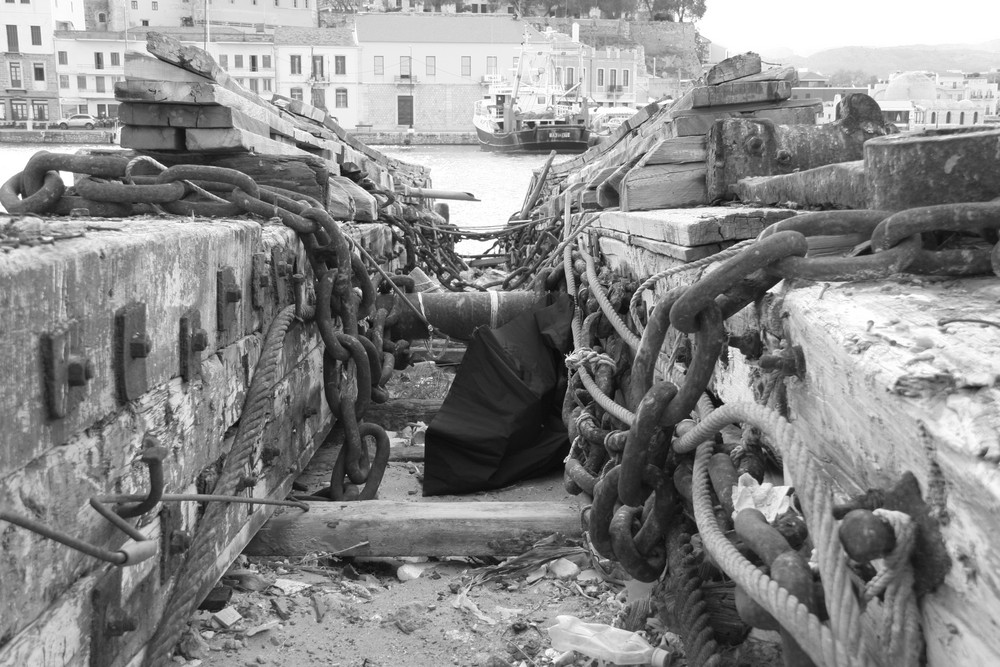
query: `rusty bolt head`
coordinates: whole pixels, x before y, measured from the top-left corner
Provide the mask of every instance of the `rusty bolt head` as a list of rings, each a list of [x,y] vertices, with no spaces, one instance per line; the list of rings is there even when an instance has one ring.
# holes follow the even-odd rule
[[[132,358],[144,358],[148,356],[152,348],[152,342],[147,335],[140,333],[136,333],[132,338],[129,345],[130,354]]]
[[[791,154],[788,150],[784,149],[779,149],[776,154],[776,161],[780,164],[786,164],[790,163],[792,158]]]
[[[275,270],[276,274],[280,277],[284,277],[289,275],[292,271],[292,267],[290,263],[284,260],[280,260],[275,263]]]
[[[257,275],[257,282],[260,287],[265,288],[269,287],[271,284],[271,277],[268,273],[264,272]]]
[[[241,288],[235,285],[230,285],[225,288],[224,294],[226,302],[231,303],[239,302],[242,298],[242,292]]]
[[[109,636],[117,637],[136,630],[138,626],[136,620],[131,616],[127,615],[119,608],[108,613],[107,617],[106,634]]]
[[[305,275],[302,273],[296,273],[291,276],[292,281],[296,284],[302,284],[305,280]]]
[[[181,529],[177,529],[170,533],[168,550],[172,554],[177,554],[186,552],[190,548],[192,541],[192,536],[188,531]]]
[[[201,352],[208,348],[208,336],[205,330],[200,328],[193,331],[191,335],[191,348],[196,352]]]
[[[94,376],[95,371],[93,362],[89,359],[78,355],[71,355],[68,360],[67,367],[67,382],[70,387],[78,387],[85,386]]]
[[[81,207],[72,208],[70,212],[70,217],[75,218],[90,217],[90,212],[89,208]]]
[[[764,145],[764,140],[759,136],[752,136],[747,139],[745,145],[748,152],[755,154],[759,154],[763,151]]]

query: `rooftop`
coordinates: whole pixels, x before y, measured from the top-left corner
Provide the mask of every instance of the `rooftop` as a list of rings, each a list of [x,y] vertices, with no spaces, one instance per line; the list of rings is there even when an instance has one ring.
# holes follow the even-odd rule
[[[510,15],[408,14],[397,13],[358,14],[356,21],[358,42],[447,43],[503,44],[520,44],[528,25]]]
[[[353,29],[346,27],[323,28],[285,27],[276,27],[274,33],[275,44],[282,45],[325,46],[356,46],[355,38]]]

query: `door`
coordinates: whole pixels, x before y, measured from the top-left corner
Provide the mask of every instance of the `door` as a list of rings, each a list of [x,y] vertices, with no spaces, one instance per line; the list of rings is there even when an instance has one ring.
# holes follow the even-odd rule
[[[413,127],[413,95],[401,95],[397,97],[397,109],[398,125]]]

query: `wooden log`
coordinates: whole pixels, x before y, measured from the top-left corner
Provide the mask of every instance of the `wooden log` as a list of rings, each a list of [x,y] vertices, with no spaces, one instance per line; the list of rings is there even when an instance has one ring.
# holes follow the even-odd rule
[[[873,99],[865,95],[850,95],[840,107],[842,116],[836,121],[819,125],[779,125],[768,120],[731,118],[718,120],[708,134],[707,148],[708,156],[707,188],[710,200],[732,198],[732,188],[742,178],[756,176],[769,176],[802,171],[829,164],[862,159],[864,142],[894,132],[895,128],[883,120],[881,110]]]
[[[705,207],[694,209],[669,209],[641,212],[626,212],[610,211],[602,212],[593,224],[599,228],[615,230],[673,244],[692,247],[756,237],[766,226],[796,214],[790,210],[743,207]]]
[[[729,57],[712,67],[706,75],[705,80],[706,85],[715,85],[735,80],[750,75],[761,73],[761,59],[758,53],[748,52]]]
[[[735,186],[736,197],[743,203],[771,206],[793,203],[803,206],[819,206],[855,209],[866,208],[868,204],[866,193],[866,171],[863,160],[833,164],[790,174],[765,177],[753,177],[741,179]]]
[[[428,424],[440,409],[442,401],[438,399],[395,398],[381,404],[371,404],[366,414],[366,420],[383,426],[386,430],[397,431],[414,422],[421,421]]]
[[[650,166],[669,164],[703,163],[707,160],[706,139],[702,136],[687,136],[662,139],[650,149],[645,158],[645,165]]]
[[[711,86],[695,87],[691,92],[691,103],[693,108],[697,108],[738,104],[773,102],[790,99],[792,84],[788,81],[756,81],[754,82],[734,82]]]
[[[214,83],[213,79],[178,67],[142,53],[127,51],[124,56],[124,75],[130,79],[145,79],[169,82],[201,82]]]
[[[942,320],[978,312],[993,312],[999,293],[995,277],[942,281],[884,281],[804,285],[786,291],[770,309],[768,320],[779,318],[786,344],[801,344],[805,357],[805,380],[787,379],[788,417],[798,434],[818,456],[823,472],[832,478],[836,502],[872,487],[889,488],[906,472],[914,474],[929,511],[929,531],[922,522],[920,533],[939,531],[952,564],[939,588],[921,597],[920,610],[928,663],[931,667],[988,665],[1000,663],[1000,636],[993,632],[1000,603],[1000,575],[998,550],[1000,491],[996,483],[996,465],[1000,460],[999,391],[995,381],[1000,373],[1000,329],[971,323],[938,324]],[[716,372],[715,388],[725,402],[753,399],[748,385],[750,368],[739,354],[733,354],[727,370]],[[926,582],[927,572],[918,570],[915,580]]]
[[[331,189],[338,188],[352,199],[354,211],[354,221],[361,222],[374,222],[378,216],[377,202],[373,196],[348,178],[340,176],[331,176],[330,183]]]
[[[709,203],[706,194],[706,168],[704,163],[688,163],[686,164],[667,164],[651,166],[638,166],[629,171],[618,187],[620,194],[620,206],[623,211],[641,211],[645,210],[679,208]]]
[[[120,144],[123,148],[129,148],[139,150],[184,150],[186,143],[185,130],[181,128],[159,127],[150,127],[126,125],[122,128]]]
[[[190,128],[224,128],[233,126],[232,109],[227,107],[210,105],[133,103],[125,102],[119,105],[119,120],[127,126],[156,126]]]
[[[985,129],[929,130],[921,133],[877,138],[865,144],[864,157],[870,207],[891,210],[946,203],[987,201],[1000,195],[1000,171],[996,168],[1000,147],[1000,130]]]
[[[251,541],[244,553],[253,556],[301,556],[319,551],[352,556],[509,556],[521,554],[539,539],[556,533],[575,537],[580,535],[579,509],[575,505],[534,502],[403,502],[374,500],[354,503],[310,503],[310,511],[306,513],[292,511],[276,514]]]
[[[787,100],[780,103],[764,105],[739,105],[693,109],[679,112],[672,116],[670,136],[680,137],[706,135],[716,121],[721,118],[754,118],[770,120],[777,124],[783,125],[806,124],[810,125],[815,124],[817,115],[822,113],[822,102],[818,100]]]
[[[775,81],[789,81],[793,87],[798,85],[799,81],[797,68],[790,66],[785,67],[775,67],[739,78],[736,82]]]

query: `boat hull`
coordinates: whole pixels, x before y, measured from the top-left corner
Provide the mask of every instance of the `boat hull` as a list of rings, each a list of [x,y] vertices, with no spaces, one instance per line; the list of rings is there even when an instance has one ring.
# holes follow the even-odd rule
[[[505,133],[490,133],[477,126],[476,130],[481,149],[489,151],[517,153],[544,152],[553,151],[579,153],[585,151],[590,145],[590,131],[584,127],[561,126],[557,127],[534,128]]]

